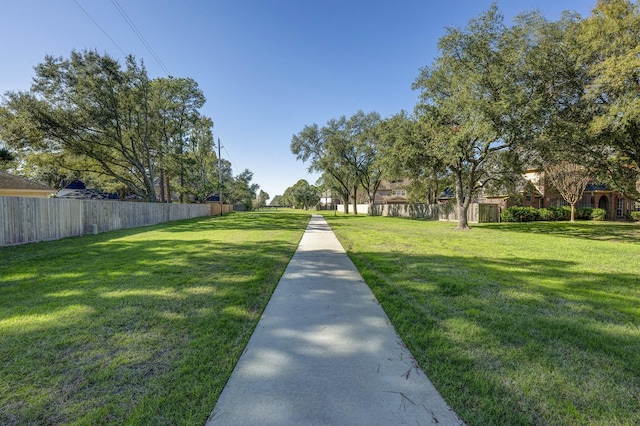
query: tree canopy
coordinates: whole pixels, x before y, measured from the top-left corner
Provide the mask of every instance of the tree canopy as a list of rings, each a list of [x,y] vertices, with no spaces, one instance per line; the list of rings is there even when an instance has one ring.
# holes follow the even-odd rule
[[[124,66],[107,54],[103,55],[91,50],[72,51],[69,58],[46,56],[44,61],[35,67],[35,75],[30,91],[8,92],[0,109],[0,140],[19,157],[18,161],[22,169],[33,168],[31,175],[56,187],[64,180],[81,179],[101,189],[134,195],[147,201],[173,202],[173,194],[178,193],[180,202],[202,202],[220,190],[218,167],[222,166],[223,186],[244,203],[254,188],[248,185],[247,194],[240,196],[240,187],[248,182],[246,172],[241,173],[235,183],[229,161],[218,161],[212,130],[214,121],[200,112],[206,100],[197,83],[191,78],[160,77],[150,81],[143,63],[131,56],[127,57]]]
[[[291,187],[287,188],[282,196],[281,201],[286,205],[306,210],[317,205],[320,201],[320,190],[315,186],[309,184],[305,179],[301,179]]]
[[[599,0],[588,18],[566,11],[558,21],[548,21],[538,12],[522,13],[509,27],[495,4],[463,28],[448,28],[438,42],[439,54],[431,64],[422,68],[412,87],[419,92],[419,100],[412,114],[402,111],[386,119],[377,118],[374,132],[353,130],[370,128],[361,111],[352,117],[329,120],[324,127],[308,126],[292,138],[291,149],[298,159],[309,162],[311,170],[323,172],[323,181],[345,200],[357,199],[358,180],[373,201],[378,178],[412,178],[412,188],[422,193],[419,198],[433,202],[445,184],[454,186],[459,229],[468,229],[466,210],[480,192],[515,191],[515,177],[530,168],[542,169],[562,161],[584,165],[595,172],[590,178],[605,181],[626,195],[640,200],[640,15],[640,4],[627,0]]]
[[[602,153],[596,159],[605,165],[608,178],[627,195],[640,200],[638,189],[640,180],[640,4],[627,0],[600,0],[589,17],[581,22],[579,36],[580,65],[587,71],[584,94],[588,120],[588,129],[595,152]]]
[[[465,29],[450,28],[439,42],[440,55],[430,67],[423,68],[413,87],[420,92],[420,101],[416,107],[416,112],[421,128],[418,133],[419,137],[412,140],[406,148],[415,151],[418,143],[430,162],[444,166],[453,176],[459,229],[468,229],[467,210],[474,196],[494,175],[498,166],[494,160],[500,158],[497,154],[514,147],[528,135],[527,126],[529,122],[531,94],[528,90],[525,78],[527,71],[522,59],[533,46],[525,27],[506,28],[502,16],[495,5],[478,18],[472,20]],[[533,21],[528,20],[522,25],[527,26]]]
[[[319,128],[317,124],[307,125],[297,134],[292,136],[291,151],[298,159],[309,163],[309,170],[323,173],[323,179],[326,185],[345,200],[345,214],[348,210],[347,203],[351,200],[354,206],[354,214],[357,214],[357,198],[358,188],[362,186],[368,193],[371,188],[377,188],[383,176],[379,140],[376,130],[381,119],[377,112],[366,113],[359,111],[351,117],[342,116],[337,119],[330,119],[324,127]]]

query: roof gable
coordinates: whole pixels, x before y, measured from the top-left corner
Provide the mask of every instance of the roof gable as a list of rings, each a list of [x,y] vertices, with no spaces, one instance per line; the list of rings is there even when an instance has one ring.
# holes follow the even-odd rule
[[[23,190],[54,191],[53,189],[45,185],[19,177],[10,174],[2,171],[0,171],[0,189],[12,189]]]

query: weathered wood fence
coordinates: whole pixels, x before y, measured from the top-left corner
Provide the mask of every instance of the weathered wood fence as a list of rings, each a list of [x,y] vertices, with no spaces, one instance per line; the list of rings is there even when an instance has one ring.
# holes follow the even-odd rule
[[[149,225],[211,215],[211,207],[207,204],[176,204],[83,200],[71,200],[50,198],[0,197],[0,246],[11,245],[58,239],[92,233]]]
[[[213,202],[211,203],[207,203],[210,207],[210,214],[213,216],[221,215],[221,214],[233,212],[234,210],[233,206],[228,204],[222,204],[219,202]]]
[[[383,205],[374,205],[376,215],[387,216],[423,218],[435,220],[454,221],[458,221],[458,215],[456,210],[453,205],[447,204],[387,204]],[[467,214],[467,220],[472,223],[499,222],[499,206],[495,204],[482,204],[474,203],[469,206]]]

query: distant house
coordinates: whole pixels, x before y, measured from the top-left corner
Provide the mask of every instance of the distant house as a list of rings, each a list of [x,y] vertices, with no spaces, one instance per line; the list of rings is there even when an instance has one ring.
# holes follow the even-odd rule
[[[408,203],[407,190],[411,182],[409,178],[394,180],[382,180],[375,195],[375,204],[404,204]]]
[[[439,193],[437,198],[438,204],[446,204],[452,201],[455,197],[455,192],[453,188],[447,187],[440,194]]]
[[[319,201],[316,207],[319,210],[332,210],[336,208],[336,204],[341,204],[341,200],[335,196],[330,189],[328,189],[321,192]]]
[[[0,170],[0,196],[31,197],[49,198],[56,192],[55,189],[49,187],[43,184],[19,177],[10,174]]]
[[[588,184],[585,189],[582,199],[576,205],[577,208],[589,207],[594,208],[600,208],[606,211],[606,219],[624,219],[630,211],[640,211],[640,203],[626,197],[621,193],[610,188],[607,185],[593,182]],[[542,208],[568,205],[561,195],[550,183],[546,182],[544,171],[532,169],[524,172],[525,184],[521,192],[521,200],[516,200],[523,206],[528,206],[538,208]]]
[[[84,200],[118,200],[118,195],[114,193],[107,193],[99,190],[87,189],[85,185],[82,181],[76,180],[68,183],[63,181],[63,188],[58,191],[55,196],[57,198]]]

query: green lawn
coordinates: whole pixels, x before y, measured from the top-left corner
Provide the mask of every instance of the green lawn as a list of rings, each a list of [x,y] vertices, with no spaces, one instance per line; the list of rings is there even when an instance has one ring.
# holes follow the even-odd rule
[[[486,224],[474,226],[470,232],[454,231],[455,224],[393,218],[337,216],[327,215],[327,219],[414,356],[453,409],[471,425],[505,424],[592,425],[640,425],[640,226],[626,223],[575,223]]]
[[[203,424],[230,374],[276,284],[297,245],[310,215],[280,211],[229,215],[0,249],[0,424]],[[382,304],[388,316],[424,370],[454,409],[471,425],[506,424],[640,424],[640,226],[620,223],[575,223],[483,224],[467,232],[454,231],[454,224],[391,218],[339,216],[325,216]]]
[[[277,213],[229,214],[221,218],[207,218],[21,246],[0,248],[0,425],[76,424],[80,425],[113,424],[204,424],[302,235],[310,214]]]

